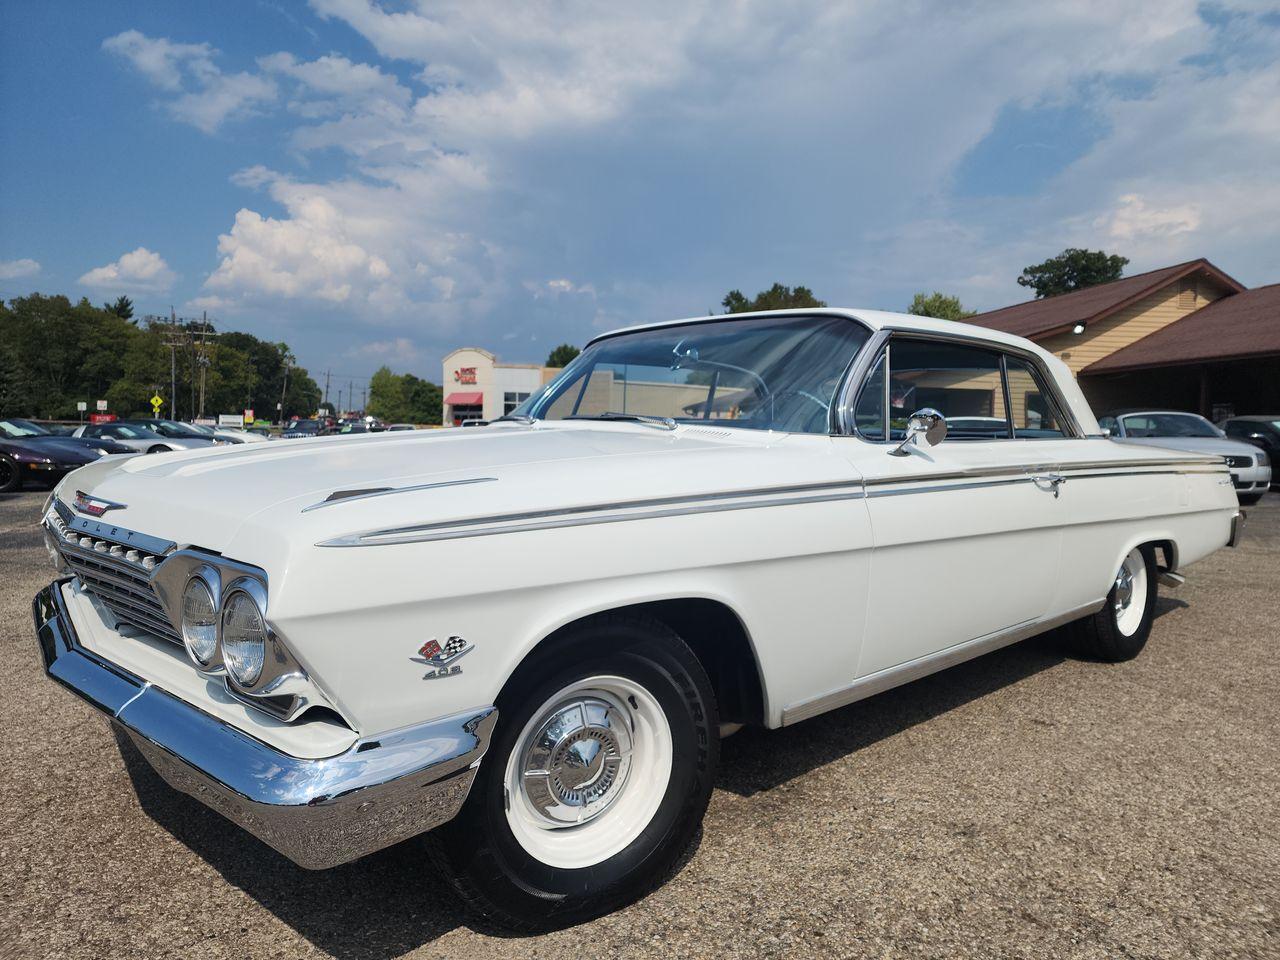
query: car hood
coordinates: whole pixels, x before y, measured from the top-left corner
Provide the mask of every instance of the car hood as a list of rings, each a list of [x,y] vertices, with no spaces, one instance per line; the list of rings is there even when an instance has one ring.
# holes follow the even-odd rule
[[[1122,438],[1120,442],[1131,444],[1164,448],[1220,456],[1253,456],[1258,452],[1258,448],[1251,444],[1231,439],[1212,437],[1142,437],[1138,438]]]
[[[626,423],[599,424],[576,422],[530,426],[503,424],[480,428],[336,436],[151,455],[86,467],[63,482],[60,497],[70,503],[77,489],[120,505],[102,520],[179,543],[198,546],[265,567],[296,546],[399,525],[676,496],[852,479],[848,461],[835,453],[826,437],[801,437],[750,430],[683,427],[674,432]],[[315,507],[335,494],[404,487],[424,488],[386,496],[356,498]],[[794,447],[785,457],[769,453],[782,443]]]
[[[6,450],[47,458],[59,463],[77,465],[90,463],[98,459],[97,451],[71,440],[50,436],[0,440],[0,450]]]

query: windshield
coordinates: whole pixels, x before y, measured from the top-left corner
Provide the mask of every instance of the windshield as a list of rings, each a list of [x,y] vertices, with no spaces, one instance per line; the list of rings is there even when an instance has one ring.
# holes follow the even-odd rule
[[[716,320],[669,326],[608,338],[588,348],[559,375],[513,413],[543,419],[657,417],[682,423],[713,422],[718,426],[824,434],[829,431],[830,411],[845,370],[869,336],[867,329],[846,317],[819,315]]]
[[[136,426],[121,424],[117,424],[107,427],[99,428],[97,432],[100,436],[139,440],[150,440],[159,438],[156,433]]]
[[[1165,413],[1147,413],[1121,417],[1126,437],[1219,437],[1218,431],[1206,420],[1193,414]]]
[[[10,439],[16,439],[25,437],[44,436],[50,435],[47,430],[31,422],[19,419],[0,420],[0,436]]]
[[[287,428],[291,431],[296,431],[317,430],[319,427],[319,420],[296,420],[291,422]]]
[[[156,420],[148,424],[149,428],[163,436],[173,438],[207,439],[205,436],[190,426],[176,421],[164,420]]]

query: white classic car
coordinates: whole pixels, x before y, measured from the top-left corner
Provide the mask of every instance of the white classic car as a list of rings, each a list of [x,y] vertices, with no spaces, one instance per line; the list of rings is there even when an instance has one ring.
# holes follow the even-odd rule
[[[1117,662],[1137,655],[1151,631],[1157,582],[1180,583],[1177,571],[1236,539],[1242,516],[1222,458],[1120,444],[1104,436],[1066,366],[1026,340],[973,326],[870,311],[826,309],[711,317],[636,327],[602,336],[512,415],[474,429],[370,434],[157,455],[90,465],[70,475],[53,494],[43,517],[51,557],[64,575],[35,598],[35,624],[48,673],[112,719],[165,778],[306,868],[328,868],[431,830],[425,847],[475,909],[518,930],[567,924],[623,904],[663,877],[693,840],[715,780],[720,736],[742,724],[789,725],[1068,622],[1085,655]]]

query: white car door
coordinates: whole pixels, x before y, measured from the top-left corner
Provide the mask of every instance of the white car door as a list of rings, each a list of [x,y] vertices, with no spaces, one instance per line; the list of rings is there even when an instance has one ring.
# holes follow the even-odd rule
[[[1041,384],[1045,377],[1025,360],[991,347],[896,334],[875,365],[855,403],[854,418],[860,437],[846,439],[848,454],[864,477],[874,544],[866,624],[857,677],[866,677],[969,642],[989,638],[1045,617],[1054,598],[1071,490],[1054,472],[1054,465],[1076,455],[1056,405]],[[938,445],[912,444],[895,456],[911,412],[934,407],[948,419],[948,437]]]

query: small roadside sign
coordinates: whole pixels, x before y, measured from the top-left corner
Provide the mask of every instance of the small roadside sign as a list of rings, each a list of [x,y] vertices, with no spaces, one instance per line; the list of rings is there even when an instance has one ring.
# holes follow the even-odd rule
[[[83,401],[79,401],[77,404],[77,410],[80,412],[85,412],[87,409],[87,402]]]
[[[101,399],[96,401],[96,408],[99,412],[103,412],[107,411],[108,407],[108,403],[105,399]]]
[[[251,424],[255,421],[255,411],[251,408],[245,408],[243,415],[244,423]]]
[[[163,398],[156,394],[150,400],[153,410],[155,416],[159,416],[160,409],[164,402]]]
[[[217,426],[222,427],[239,427],[244,423],[243,418],[237,415],[225,414],[220,414],[217,418]]]

